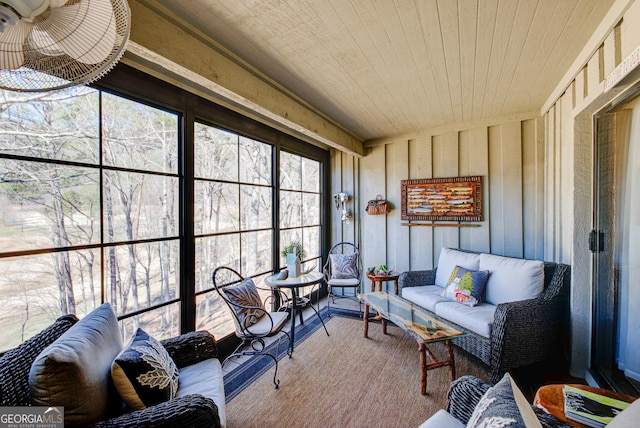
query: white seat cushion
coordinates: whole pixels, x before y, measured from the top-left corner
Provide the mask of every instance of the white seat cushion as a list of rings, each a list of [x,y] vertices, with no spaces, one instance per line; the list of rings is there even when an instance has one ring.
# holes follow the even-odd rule
[[[273,326],[268,316],[264,315],[254,324],[247,328],[252,334],[259,335],[267,335],[271,332],[275,332],[279,330],[282,326],[286,322],[288,314],[287,312],[269,312],[273,321]],[[238,335],[242,338],[242,332],[238,331]]]
[[[436,305],[436,315],[459,325],[483,337],[489,338],[490,336],[495,313],[497,306],[486,303],[481,303],[476,306],[472,307],[457,302],[447,301]]]
[[[331,279],[326,283],[331,286],[342,287],[354,287],[360,284],[360,280],[357,278],[348,278],[344,279]]]
[[[217,406],[221,425],[224,428],[226,424],[225,398],[223,372],[220,361],[214,357],[183,368],[179,369],[179,384],[176,396],[180,397],[192,394],[200,394],[213,400]]]
[[[444,410],[442,408],[418,427],[420,428],[464,428],[465,426],[463,423]]]
[[[465,252],[449,248],[442,248],[439,258],[436,273],[435,284],[443,288],[447,286],[450,277],[453,270],[456,266],[460,266],[469,270],[475,271],[479,270],[480,260],[480,254],[470,253]]]
[[[435,313],[436,304],[443,302],[449,302],[451,301],[442,296],[443,288],[436,285],[429,285],[425,286],[407,287],[402,289],[400,296],[422,307],[423,308]]]
[[[525,300],[537,297],[544,290],[544,262],[537,260],[531,260],[499,256],[483,253],[480,256],[480,270],[489,270],[491,273],[487,281],[485,288],[485,301],[492,304],[497,305],[501,303]]]

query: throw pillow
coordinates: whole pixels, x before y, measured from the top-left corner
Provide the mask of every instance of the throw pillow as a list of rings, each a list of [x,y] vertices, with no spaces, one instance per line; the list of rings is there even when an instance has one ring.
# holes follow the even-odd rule
[[[233,308],[241,325],[248,327],[258,322],[261,317],[265,314],[265,309],[255,284],[251,278],[246,278],[240,284],[225,287],[223,290],[228,299],[234,305],[239,305],[244,307],[233,306]]]
[[[510,375],[507,373],[497,384],[487,390],[481,398],[475,408],[467,424],[467,428],[494,427],[523,428],[528,428],[521,414],[515,398]]]
[[[131,410],[140,410],[173,399],[176,395],[178,387],[178,369],[165,348],[154,338],[150,336],[142,329],[138,328],[128,344],[114,360],[111,369],[112,378],[116,388],[123,400]]]
[[[453,269],[456,265],[471,270],[479,270],[480,259],[480,255],[476,253],[471,253],[450,248],[442,248],[439,257],[436,272],[435,281],[435,285],[444,288],[447,286],[447,282]]]
[[[462,303],[468,306],[475,306],[480,302],[482,293],[490,273],[489,271],[473,271],[456,265],[451,274],[447,286],[443,291],[443,297]]]
[[[33,405],[44,406],[64,406],[65,426],[83,425],[97,422],[106,418],[120,407],[122,402],[111,382],[110,370],[113,360],[122,349],[122,341],[117,319],[109,303],[105,303],[84,317],[39,354],[31,366],[29,374],[29,386]]]
[[[357,262],[357,254],[329,254],[331,265],[331,279],[343,279],[358,278],[358,272],[356,264]]]

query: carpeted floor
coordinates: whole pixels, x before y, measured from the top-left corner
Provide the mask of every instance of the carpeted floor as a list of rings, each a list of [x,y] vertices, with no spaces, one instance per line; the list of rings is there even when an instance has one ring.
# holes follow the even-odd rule
[[[227,421],[229,428],[240,427],[417,427],[427,418],[445,405],[449,381],[448,367],[428,371],[427,396],[420,395],[419,355],[417,343],[396,326],[389,326],[387,336],[383,335],[380,324],[370,324],[368,340],[363,337],[361,320],[334,315],[327,323],[329,338],[321,327],[296,347],[293,358],[283,358],[279,363],[280,389],[273,389],[273,366],[227,403]],[[488,379],[488,373],[476,358],[455,347],[456,377],[469,374]],[[447,355],[443,342],[428,346],[439,359]]]

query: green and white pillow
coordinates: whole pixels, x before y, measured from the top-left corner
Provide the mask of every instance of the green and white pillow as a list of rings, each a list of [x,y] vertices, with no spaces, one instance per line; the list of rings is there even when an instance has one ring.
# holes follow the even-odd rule
[[[456,266],[451,273],[446,287],[443,291],[442,296],[448,299],[462,303],[468,306],[476,306],[481,300],[482,293],[490,273],[489,271],[473,271],[460,266]]]

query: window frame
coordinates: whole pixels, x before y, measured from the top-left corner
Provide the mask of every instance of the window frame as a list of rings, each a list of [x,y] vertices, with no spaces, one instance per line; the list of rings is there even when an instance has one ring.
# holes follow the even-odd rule
[[[280,169],[280,154],[283,150],[318,162],[320,182],[320,257],[320,268],[327,252],[330,238],[330,184],[329,169],[330,155],[329,150],[311,144],[279,130],[145,73],[121,62],[116,68],[91,87],[97,90],[173,113],[177,115],[177,173],[159,173],[159,175],[177,176],[179,212],[177,224],[177,236],[161,238],[152,241],[178,240],[180,246],[179,255],[179,289],[177,298],[119,317],[124,319],[179,302],[180,308],[179,329],[181,333],[192,331],[196,328],[196,296],[204,292],[196,291],[195,272],[193,268],[195,261],[194,198],[194,158],[195,122],[204,123],[272,146],[272,198],[273,202],[272,223],[273,238],[272,247],[272,271],[280,269],[279,173]],[[95,248],[101,250],[121,243],[106,243],[103,236],[99,244],[83,245],[61,248],[51,248],[0,254],[0,257],[43,254],[64,251]],[[105,301],[105,282],[104,266],[101,264],[100,285],[100,300]],[[123,169],[104,165],[101,159],[98,166],[103,176],[104,171]],[[60,165],[84,166],[83,162],[64,161],[53,161]],[[23,156],[3,154],[4,158],[22,160]],[[102,150],[102,119],[99,125],[100,141],[100,150]],[[103,211],[102,189],[100,193],[101,211]],[[228,339],[235,335],[231,334],[217,340]],[[145,242],[149,240],[142,239],[131,243]],[[47,159],[35,160],[43,162],[52,162]],[[224,344],[222,352],[230,345]],[[326,295],[326,287],[321,292]],[[224,340],[228,343],[235,340]]]

